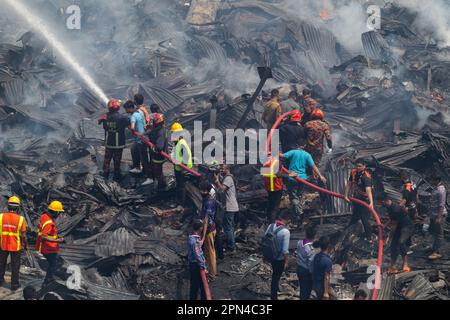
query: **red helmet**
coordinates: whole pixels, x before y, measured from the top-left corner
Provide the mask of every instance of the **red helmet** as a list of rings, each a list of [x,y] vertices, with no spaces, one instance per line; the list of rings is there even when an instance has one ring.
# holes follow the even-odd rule
[[[290,121],[293,122],[301,122],[302,120],[302,114],[299,110],[295,110],[291,116],[290,117]]]
[[[324,114],[322,110],[318,109],[317,109],[312,112],[311,117],[314,119],[319,119],[323,121],[324,119]]]
[[[153,118],[153,124],[155,127],[161,125],[165,122],[164,115],[162,114],[155,114]]]
[[[120,101],[115,99],[111,99],[108,103],[108,109],[115,110],[120,110],[121,105]]]

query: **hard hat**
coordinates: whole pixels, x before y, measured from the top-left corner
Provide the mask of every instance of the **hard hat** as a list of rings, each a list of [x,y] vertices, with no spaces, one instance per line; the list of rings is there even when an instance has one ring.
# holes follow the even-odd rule
[[[319,119],[323,121],[324,119],[324,114],[322,110],[318,109],[317,109],[313,111],[311,115],[313,119]]]
[[[48,209],[55,212],[62,213],[64,212],[63,206],[61,202],[57,201],[53,201],[49,206]]]
[[[121,102],[119,100],[115,99],[111,99],[108,103],[108,108],[114,110],[120,110],[121,104]]]
[[[154,126],[158,126],[164,123],[165,122],[164,115],[162,114],[155,114],[153,120],[153,124]]]
[[[21,202],[19,198],[17,196],[13,196],[9,198],[8,203],[9,206],[20,206]]]
[[[299,110],[295,110],[293,114],[291,115],[290,120],[292,122],[301,122],[302,120],[302,114]]]
[[[174,133],[180,132],[184,130],[181,124],[179,123],[174,123],[171,128],[171,132]]]

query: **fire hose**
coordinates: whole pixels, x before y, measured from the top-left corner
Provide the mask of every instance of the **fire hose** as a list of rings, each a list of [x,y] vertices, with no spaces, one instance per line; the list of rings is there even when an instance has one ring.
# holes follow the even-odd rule
[[[381,221],[379,216],[377,212],[371,207],[367,203],[355,198],[349,198],[352,203],[366,207],[370,211],[374,218],[377,224],[378,228],[378,253],[375,277],[375,286],[372,297],[372,300],[376,300],[378,295],[379,288],[379,284],[381,284],[381,271],[383,259],[383,229]],[[346,198],[342,195],[320,187],[302,179],[295,177],[295,180],[315,190],[328,195],[337,198],[344,199]],[[283,121],[295,112],[291,111],[282,115],[275,123],[270,132],[267,140],[266,149],[268,154],[270,154],[270,149],[272,137],[275,132],[281,123]],[[281,171],[282,173],[291,174],[291,172],[282,166]]]

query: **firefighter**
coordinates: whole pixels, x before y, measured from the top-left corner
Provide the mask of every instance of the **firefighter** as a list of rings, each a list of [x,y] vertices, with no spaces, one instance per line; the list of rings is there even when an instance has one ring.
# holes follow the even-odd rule
[[[8,202],[8,212],[0,214],[0,240],[1,244],[0,253],[0,285],[4,284],[4,277],[6,269],[8,255],[11,257],[11,290],[15,291],[20,288],[19,277],[21,258],[21,252],[23,247],[27,251],[26,232],[26,222],[23,216],[19,216],[20,200],[17,196],[12,196]]]
[[[193,167],[192,153],[190,148],[188,144],[184,138],[182,134],[184,130],[180,123],[174,123],[171,128],[171,141],[175,143],[175,156],[173,157],[176,163],[183,164],[189,168]],[[186,198],[185,185],[186,179],[182,166],[175,164],[175,174],[177,189],[177,201],[179,205],[184,206]]]
[[[268,193],[268,204],[266,210],[266,217],[268,222],[270,223],[275,220],[278,212],[280,203],[282,198],[283,190],[283,184],[281,175],[280,170],[280,164],[279,159],[269,156],[268,161],[264,164],[263,173],[265,188]]]
[[[36,250],[43,254],[47,261],[48,265],[46,276],[43,285],[44,286],[48,285],[53,279],[57,264],[58,254],[60,251],[59,244],[64,242],[64,239],[58,237],[56,223],[54,222],[57,217],[64,213],[64,209],[62,203],[58,201],[53,201],[48,207],[48,211],[43,213],[40,219],[38,226],[37,235]]]
[[[323,111],[319,109],[315,109],[311,114],[311,120],[305,124],[305,130],[306,140],[305,151],[311,154],[316,165],[320,168],[320,166],[324,151],[324,140],[326,140],[329,149],[332,150],[332,139],[329,126],[324,120],[324,115]]]
[[[288,122],[285,123],[280,126],[279,131],[282,153],[286,153],[292,150],[297,149],[303,146],[305,141],[305,132],[303,127],[301,126],[302,116],[301,112],[297,109],[290,117]]]
[[[99,120],[99,124],[102,124],[105,131],[105,154],[103,168],[103,172],[105,179],[109,179],[111,160],[114,160],[114,178],[117,182],[121,180],[121,162],[126,140],[125,131],[130,124],[129,118],[119,113],[121,105],[120,101],[113,99],[108,102],[109,112]]]
[[[403,184],[402,189],[402,199],[400,205],[404,207],[408,210],[409,217],[415,221],[420,220],[417,207],[419,202],[418,191],[416,184],[409,177],[406,172],[402,172],[400,176]]]
[[[304,89],[302,94],[304,111],[302,121],[302,126],[305,126],[308,122],[312,120],[312,113],[319,107],[319,103],[310,96],[312,96],[312,92],[308,89]]]
[[[158,183],[158,189],[164,189],[166,185],[163,173],[163,164],[165,163],[165,159],[160,153],[167,150],[167,142],[164,124],[165,120],[163,115],[158,113],[154,113],[152,119],[152,129],[149,133],[148,136],[151,143],[154,144],[154,148],[150,148],[150,153],[151,165],[153,177]]]
[[[356,162],[356,168],[352,170],[350,177],[345,189],[345,200],[350,204],[349,194],[352,189],[355,198],[367,203],[372,208],[374,208],[373,189],[373,183],[371,174],[368,171],[364,159],[358,159]],[[371,235],[371,230],[369,221],[370,217],[370,212],[365,206],[358,204],[354,204],[352,217],[349,226],[354,224],[361,220],[364,228],[366,239],[372,244]]]
[[[264,107],[264,111],[262,116],[262,120],[266,123],[268,131],[269,129],[270,131],[277,120],[281,115],[282,110],[281,105],[279,101],[279,97],[280,95],[279,90],[275,89],[271,91],[271,100],[267,102],[265,106]]]

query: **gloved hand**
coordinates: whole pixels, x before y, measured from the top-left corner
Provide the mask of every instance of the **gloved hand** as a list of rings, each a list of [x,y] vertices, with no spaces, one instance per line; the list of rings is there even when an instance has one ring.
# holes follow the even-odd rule
[[[98,123],[99,125],[103,123],[103,122],[107,120],[107,114],[103,114],[103,116],[102,114],[98,120]]]
[[[330,154],[333,152],[333,149],[330,148],[330,150],[329,148],[327,153]]]

